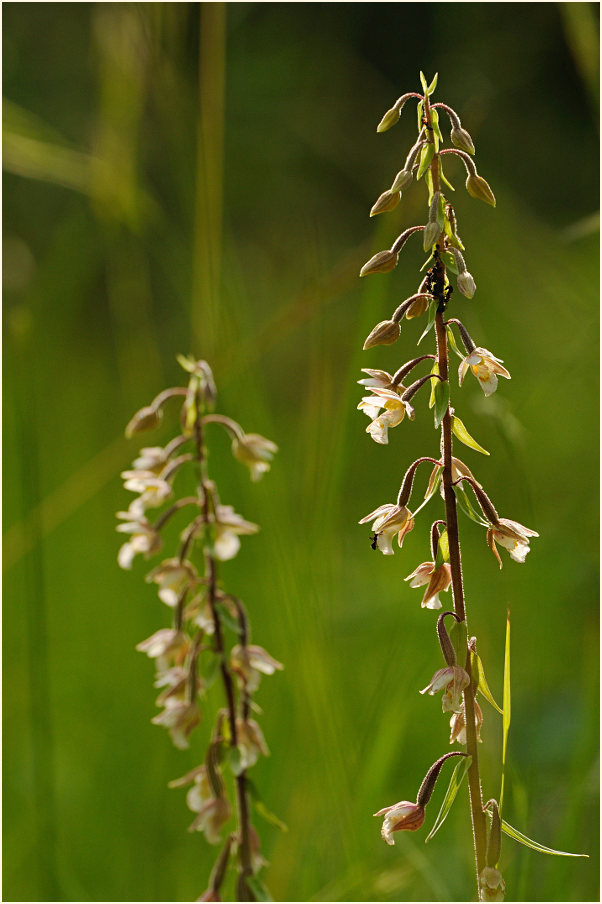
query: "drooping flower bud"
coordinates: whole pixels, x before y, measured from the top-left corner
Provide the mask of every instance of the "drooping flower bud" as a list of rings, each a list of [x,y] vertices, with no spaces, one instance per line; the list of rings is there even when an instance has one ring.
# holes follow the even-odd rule
[[[399,338],[401,331],[400,324],[392,320],[387,320],[381,322],[374,327],[364,342],[363,349],[366,350],[372,347],[380,345],[388,345],[392,344]]]
[[[466,297],[470,299],[473,297],[476,291],[476,283],[471,273],[467,270],[462,273],[458,274],[457,281],[457,287],[459,292]]]
[[[362,268],[360,272],[360,277],[374,273],[386,273],[394,269],[398,262],[398,253],[391,250],[384,250],[373,256]]]
[[[391,189],[382,193],[372,207],[370,213],[370,218],[381,213],[390,211],[396,208],[401,198],[401,192],[397,190],[394,191]]]
[[[128,439],[138,433],[144,432],[155,428],[162,420],[162,412],[161,408],[155,408],[151,406],[145,406],[135,413],[125,428],[125,435]]]
[[[468,131],[459,125],[456,127],[452,127],[450,134],[451,141],[454,146],[471,154],[475,154],[475,148],[471,137]]]
[[[390,191],[395,192],[400,191],[407,187],[411,183],[413,178],[412,171],[405,168],[398,172],[392,185]]]
[[[466,189],[471,196],[487,203],[494,207],[496,206],[496,200],[493,192],[486,180],[475,172],[468,175],[466,182]]]
[[[377,133],[386,131],[396,124],[400,118],[401,110],[395,106],[387,111],[383,116],[377,127]]]

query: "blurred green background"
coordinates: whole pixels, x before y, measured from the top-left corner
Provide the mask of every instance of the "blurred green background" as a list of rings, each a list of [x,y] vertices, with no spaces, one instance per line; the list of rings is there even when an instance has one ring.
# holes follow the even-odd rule
[[[402,579],[428,557],[428,527],[442,510],[435,499],[394,558],[373,554],[361,516],[395,497],[404,468],[417,456],[437,454],[437,433],[419,396],[416,421],[396,427],[386,448],[367,437],[356,382],[364,365],[392,370],[412,355],[423,324],[412,321],[395,347],[360,351],[367,332],[417,287],[423,251],[410,241],[394,274],[358,280],[360,266],[408,225],[424,220],[424,187],[412,185],[396,212],[369,221],[367,210],[396,174],[416,133],[412,105],[392,132],[376,135],[376,123],[401,92],[419,89],[418,72],[440,73],[436,98],[454,106],[476,142],[478,168],[497,193],[496,211],[466,195],[461,163],[448,163],[461,234],[479,291],[471,302],[454,294],[453,309],[479,343],[503,358],[513,377],[488,401],[472,378],[453,392],[457,412],[492,457],[458,449],[503,514],[541,532],[524,567],[505,559],[500,573],[477,524],[461,520],[468,614],[495,696],[500,699],[506,607],[511,606],[513,703],[505,818],[552,848],[590,853],[589,861],[545,857],[505,841],[501,864],[510,900],[599,901],[598,878],[598,219],[598,6],[590,3],[12,4],[3,5],[4,100],[4,900],[194,900],[202,891],[216,850],[185,830],[191,820],[181,793],[165,786],[200,760],[205,727],[188,752],[174,750],[164,732],[153,726],[152,666],[134,645],[169,621],[138,560],[131,574],[118,570],[114,512],[130,503],[118,477],[140,446],[165,441],[169,430],[128,444],[122,431],[131,414],[165,386],[184,381],[175,353],[193,353],[212,362],[223,411],[281,446],[273,471],[256,485],[220,444],[211,461],[224,500],[263,528],[222,571],[228,588],[247,601],[256,641],[287,665],[257,694],[272,755],[253,770],[265,801],[290,827],[286,834],[258,821],[270,866],[264,876],[275,900],[469,900],[473,894],[473,865],[465,789],[440,834],[425,848],[423,831],[385,847],[373,811],[414,795],[429,765],[450,747],[439,700],[417,695],[441,664],[432,614]],[[499,794],[501,720],[486,702],[482,767],[485,798]],[[426,817],[430,827],[444,793],[443,778]]]

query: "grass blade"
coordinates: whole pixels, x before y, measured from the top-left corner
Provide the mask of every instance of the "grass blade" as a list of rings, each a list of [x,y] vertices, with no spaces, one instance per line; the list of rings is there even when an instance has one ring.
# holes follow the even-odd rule
[[[503,736],[502,759],[502,770],[499,806],[500,816],[502,810],[504,790],[506,757],[508,736],[511,718],[511,694],[510,671],[510,612],[508,609],[507,618],[505,647],[504,668],[503,699]]]
[[[538,852],[556,856],[575,857],[589,858],[588,854],[579,854],[560,851],[549,848],[531,839],[513,827],[503,819],[502,822],[502,831],[510,837],[522,844]]]

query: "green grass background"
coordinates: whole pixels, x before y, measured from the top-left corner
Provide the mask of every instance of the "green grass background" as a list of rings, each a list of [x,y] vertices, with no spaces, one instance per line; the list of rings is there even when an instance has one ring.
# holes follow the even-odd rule
[[[441,512],[434,500],[399,553],[389,559],[373,553],[359,518],[395,496],[403,470],[416,456],[436,454],[438,445],[425,399],[382,449],[367,437],[356,382],[364,365],[392,370],[413,355],[421,324],[412,321],[395,347],[360,351],[367,332],[417,286],[424,254],[410,242],[395,273],[358,280],[359,267],[402,229],[424,218],[424,188],[412,185],[396,212],[369,221],[368,208],[397,172],[416,131],[411,108],[391,133],[376,135],[378,119],[402,92],[419,89],[418,72],[440,73],[436,97],[456,108],[477,144],[477,166],[497,193],[496,211],[466,195],[462,166],[448,163],[462,239],[479,289],[471,302],[455,295],[452,308],[477,340],[504,360],[513,377],[487,402],[473,379],[452,393],[457,412],[492,457],[458,449],[503,514],[541,532],[524,567],[505,559],[500,573],[477,524],[461,521],[468,613],[494,694],[500,699],[506,607],[512,610],[512,710],[505,818],[552,848],[590,853],[589,861],[535,855],[506,838],[501,863],[511,900],[598,901],[598,262],[598,23],[595,3],[31,4],[4,4],[4,900],[193,900],[203,891],[215,851],[192,834],[182,794],[165,786],[200,760],[205,728],[187,752],[176,751],[150,719],[154,713],[151,664],[133,648],[169,618],[137,564],[131,574],[117,569],[114,512],[129,502],[118,478],[141,444],[123,440],[124,423],[163,387],[183,380],[174,355],[191,352],[213,364],[221,410],[280,444],[273,471],[255,485],[219,442],[211,463],[224,499],[263,528],[222,571],[228,588],[247,601],[255,639],[287,666],[257,694],[272,755],[253,770],[266,804],[290,826],[288,834],[259,823],[270,868],[265,877],[275,900],[470,900],[474,890],[466,789],[439,835],[425,848],[423,831],[384,846],[373,811],[414,795],[428,766],[448,748],[448,725],[437,700],[417,695],[440,665],[432,615],[401,579],[428,557],[428,526]],[[499,795],[502,721],[486,703],[482,768],[485,797]],[[431,825],[444,791],[440,786],[427,813]]]

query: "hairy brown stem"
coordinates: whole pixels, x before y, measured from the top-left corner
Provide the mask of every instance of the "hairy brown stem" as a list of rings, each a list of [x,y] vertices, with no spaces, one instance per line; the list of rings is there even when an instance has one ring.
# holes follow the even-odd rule
[[[228,666],[222,627],[217,608],[218,597],[216,561],[209,547],[205,551],[208,585],[208,599],[214,624],[214,650],[220,661],[220,669],[227,702],[229,728],[231,749],[237,748],[236,704],[233,678]],[[239,881],[237,883],[237,900],[246,901],[255,900],[245,880],[252,875],[250,837],[250,816],[246,773],[244,769],[235,779],[240,839],[239,855],[240,863]],[[195,435],[196,457],[199,467],[199,488],[204,524],[208,530],[210,522],[210,502],[208,489],[207,460],[205,451],[202,419],[198,414],[195,423]],[[201,408],[200,399],[197,398],[197,411]]]
[[[473,758],[467,776],[468,780],[475,851],[477,880],[486,863],[486,847],[487,841],[486,820],[483,812],[481,786],[479,770],[474,701],[475,688],[472,679],[470,652],[467,647],[465,669],[471,680],[469,685],[464,691],[465,723],[466,727],[466,751]],[[466,612],[463,586],[456,500],[452,485],[452,432],[449,405],[442,422],[441,433],[441,448],[443,464],[442,478],[445,502],[454,606],[455,613],[461,621],[466,622]],[[442,378],[448,380],[448,359],[447,336],[443,320],[443,312],[438,310],[435,322],[437,337],[439,371]]]
[[[486,863],[487,829],[483,808],[478,759],[474,701],[475,690],[472,679],[470,651],[467,646],[465,669],[470,678],[470,683],[463,693],[467,744],[466,749],[472,760],[467,776],[468,780],[477,877],[477,897],[479,897],[479,876]],[[452,423],[449,403],[441,425],[441,452],[443,464],[442,480],[445,502],[454,606],[454,611],[459,620],[466,622],[466,613],[463,586],[456,499],[452,484]],[[443,294],[445,279],[445,266],[439,257],[435,254],[435,266],[437,273],[435,297],[440,301],[435,320],[439,374],[443,380],[449,381],[449,358],[446,329],[444,323],[445,300]],[[435,154],[430,166],[434,192],[440,191],[439,166],[439,154]],[[425,115],[430,126],[431,122],[428,96],[425,96]],[[441,247],[442,235],[439,243]]]

